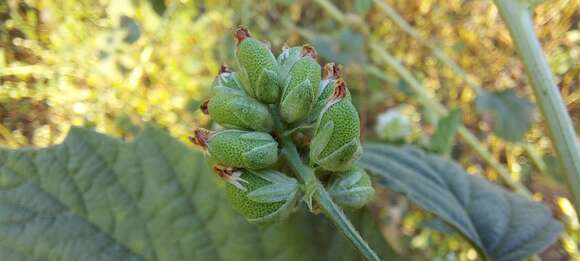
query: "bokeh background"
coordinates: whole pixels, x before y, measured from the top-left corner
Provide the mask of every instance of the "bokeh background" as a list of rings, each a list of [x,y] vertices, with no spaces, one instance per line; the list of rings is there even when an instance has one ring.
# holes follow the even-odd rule
[[[396,11],[419,37],[412,37],[405,25],[389,17],[371,0],[335,1],[280,0],[276,1],[72,0],[5,0],[0,3],[0,146],[13,148],[27,146],[42,147],[62,141],[71,126],[86,126],[114,136],[131,138],[144,123],[153,121],[165,128],[174,136],[185,141],[193,126],[208,126],[212,124],[197,108],[209,96],[212,83],[222,63],[235,68],[232,29],[241,24],[248,26],[257,38],[270,42],[274,52],[278,53],[284,44],[297,45],[308,42],[317,48],[320,62],[332,61],[343,64],[346,78],[361,116],[365,139],[422,145],[436,130],[436,117],[431,109],[424,107],[415,93],[393,68],[381,61],[368,45],[372,39],[400,61],[422,86],[448,108],[461,108],[464,123],[489,150],[494,158],[505,165],[511,175],[531,190],[536,200],[543,201],[566,226],[566,234],[540,256],[546,260],[573,260],[579,257],[580,226],[547,134],[547,130],[539,115],[521,63],[516,54],[507,30],[491,0],[431,0],[417,1],[395,0],[379,1]],[[476,252],[457,234],[395,193],[379,190],[382,197],[372,204],[386,237],[397,250],[418,259],[471,260],[476,259]],[[573,0],[552,0],[538,5],[534,17],[537,33],[547,56],[558,86],[577,130],[580,126],[580,27],[580,2]],[[499,118],[476,105],[478,95],[507,89],[523,99],[529,120],[514,116],[511,120],[532,126],[514,141],[495,131]],[[473,175],[482,175],[501,184],[497,174],[460,139],[456,139],[450,157],[459,162]],[[395,137],[382,135],[381,114],[383,118],[402,117],[404,126],[393,126],[391,132],[401,132]],[[466,71],[462,77],[441,62],[430,47],[435,47]],[[338,21],[336,11],[340,11],[346,21]]]

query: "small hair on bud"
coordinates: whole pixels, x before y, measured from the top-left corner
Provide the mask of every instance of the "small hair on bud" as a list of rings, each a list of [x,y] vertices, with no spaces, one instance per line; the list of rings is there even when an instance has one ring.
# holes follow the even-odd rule
[[[220,75],[224,73],[231,73],[231,72],[227,65],[223,64],[220,67],[219,73]]]
[[[203,148],[207,148],[207,144],[211,133],[208,129],[199,128],[194,130],[194,135],[189,137],[188,137],[190,142]]]
[[[200,110],[203,111],[201,112],[207,115],[209,114],[208,107],[209,100],[204,101],[200,106]]]
[[[308,44],[305,44],[302,49],[301,56],[304,57],[308,56],[314,59],[318,58],[317,57],[317,53],[314,47]]]
[[[234,36],[238,45],[245,39],[251,37],[251,35],[248,29],[244,26],[239,26],[237,30],[234,32]]]
[[[341,77],[342,75],[342,66],[339,64],[331,63],[327,63],[324,67],[325,74],[325,78],[323,79],[337,79]]]

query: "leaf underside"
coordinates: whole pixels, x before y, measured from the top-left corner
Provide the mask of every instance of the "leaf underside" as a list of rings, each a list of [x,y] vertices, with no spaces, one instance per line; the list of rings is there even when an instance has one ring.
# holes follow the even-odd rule
[[[427,211],[435,214],[460,232],[477,248],[491,260],[519,260],[540,252],[555,241],[563,230],[562,224],[553,218],[550,211],[542,204],[530,201],[521,196],[509,192],[477,176],[469,175],[459,166],[451,161],[425,153],[412,147],[400,148],[383,144],[370,144],[365,147],[365,152],[359,163],[363,167],[372,171],[380,178],[382,184],[391,189],[403,193],[418,206]]]
[[[258,226],[247,222],[231,208],[225,197],[221,183],[210,171],[202,154],[188,148],[159,129],[148,126],[130,143],[80,128],[73,128],[63,144],[41,149],[0,150],[0,260],[357,260],[358,255],[345,238],[337,232],[325,218],[304,213],[296,213],[282,223]],[[352,213],[353,221],[370,243],[385,258],[395,254],[385,244],[369,211]]]

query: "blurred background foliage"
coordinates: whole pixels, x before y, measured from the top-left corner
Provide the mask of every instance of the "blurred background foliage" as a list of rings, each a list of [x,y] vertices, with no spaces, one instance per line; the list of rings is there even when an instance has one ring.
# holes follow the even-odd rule
[[[360,112],[365,138],[400,144],[413,143],[433,152],[448,155],[462,164],[471,174],[484,176],[501,184],[497,175],[461,139],[453,140],[456,127],[461,122],[486,145],[494,158],[506,166],[511,176],[530,189],[535,199],[544,202],[567,227],[567,234],[540,256],[547,260],[567,260],[579,257],[580,227],[544,125],[540,119],[522,65],[516,55],[507,31],[492,1],[435,0],[415,1],[393,0],[385,1],[426,40],[422,42],[411,36],[397,23],[385,16],[371,0],[341,1],[334,4],[349,18],[364,22],[364,28],[349,27],[335,20],[327,1],[287,0],[268,1],[78,0],[7,0],[0,3],[0,147],[45,146],[62,141],[69,128],[74,125],[93,127],[98,131],[121,137],[132,137],[144,122],[154,121],[168,129],[172,135],[185,141],[192,127],[212,124],[198,109],[199,104],[210,95],[211,85],[222,62],[235,69],[232,29],[239,24],[247,25],[256,37],[269,42],[276,54],[284,44],[293,45],[309,42],[317,48],[321,62],[335,61],[344,65],[346,78]],[[477,254],[459,235],[434,217],[417,209],[401,196],[388,191],[379,191],[374,209],[382,225],[384,234],[399,251],[412,257],[442,260],[475,260]],[[580,27],[580,2],[572,0],[554,0],[539,4],[534,17],[537,31],[576,129],[580,129]],[[404,65],[420,83],[449,109],[461,108],[441,122],[431,108],[422,106],[412,88],[391,68],[382,66],[367,45],[371,37]],[[440,49],[468,73],[476,88],[467,85],[461,77],[435,57],[425,42]]]

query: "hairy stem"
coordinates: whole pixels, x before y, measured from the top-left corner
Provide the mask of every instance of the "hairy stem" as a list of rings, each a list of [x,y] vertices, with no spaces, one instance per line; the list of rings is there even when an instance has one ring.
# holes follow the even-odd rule
[[[294,145],[288,136],[281,137],[282,150],[282,154],[286,159],[293,170],[302,181],[304,184],[304,192],[308,195],[312,193],[313,198],[319,205],[328,218],[339,228],[367,260],[380,260],[376,254],[364,240],[342,211],[332,200],[330,196],[323,186],[316,177],[312,169],[305,165],[300,158]]]
[[[580,210],[580,148],[571,120],[558,89],[554,82],[552,74],[541,46],[534,31],[530,10],[531,6],[526,5],[526,1],[506,0],[494,0],[501,16],[508,28],[513,42],[523,63],[539,106],[548,127],[550,136],[561,164],[565,171],[568,181],[568,185],[573,195],[576,209]],[[580,211],[576,212],[580,218]]]
[[[366,260],[373,261],[380,260],[376,253],[370,247],[358,232],[341,209],[334,203],[326,190],[315,175],[314,171],[303,162],[290,136],[283,134],[283,125],[277,113],[273,111],[275,121],[276,129],[281,147],[282,155],[285,158],[292,169],[303,184],[302,188],[305,194],[315,200],[326,215],[345,235],[357,249]],[[306,201],[311,201],[308,197]]]

